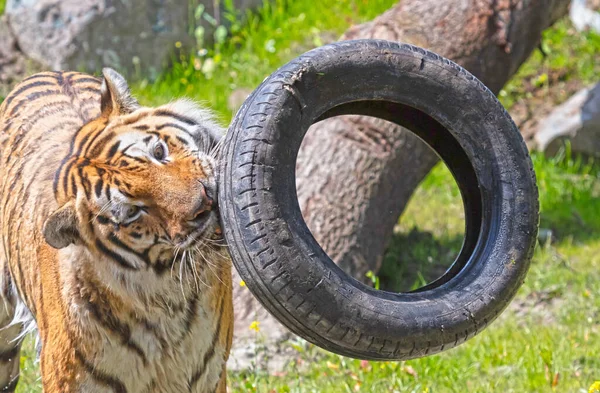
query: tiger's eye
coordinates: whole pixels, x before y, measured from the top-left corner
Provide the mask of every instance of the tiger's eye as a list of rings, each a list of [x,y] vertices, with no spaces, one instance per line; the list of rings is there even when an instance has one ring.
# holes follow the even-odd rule
[[[153,154],[154,158],[160,161],[164,160],[166,156],[166,149],[163,143],[159,142],[154,146],[152,154]]]
[[[127,218],[131,218],[134,217],[140,212],[141,208],[138,206],[134,205],[130,205],[127,210],[126,213]]]

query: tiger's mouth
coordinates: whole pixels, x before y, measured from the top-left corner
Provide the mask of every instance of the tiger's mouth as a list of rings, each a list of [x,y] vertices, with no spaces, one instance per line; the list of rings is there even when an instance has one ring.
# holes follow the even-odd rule
[[[176,243],[175,246],[179,249],[194,249],[215,243],[214,235],[217,234],[218,222],[218,216],[216,209],[204,211],[196,217],[194,221],[195,223],[195,228],[182,240]]]

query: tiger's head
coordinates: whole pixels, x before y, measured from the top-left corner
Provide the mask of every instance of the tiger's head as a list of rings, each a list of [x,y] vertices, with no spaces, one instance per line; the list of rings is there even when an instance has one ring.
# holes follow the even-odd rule
[[[100,115],[83,126],[74,137],[68,153],[55,175],[54,192],[59,208],[49,216],[44,225],[44,237],[52,247],[60,249],[75,244],[113,260],[126,269],[137,270],[149,268],[160,271],[166,270],[174,263],[178,254],[212,248],[219,233],[216,206],[216,147],[224,131],[212,119],[209,113],[190,101],[182,100],[155,108],[141,107],[131,94],[125,79],[113,70],[104,68],[100,96]]]

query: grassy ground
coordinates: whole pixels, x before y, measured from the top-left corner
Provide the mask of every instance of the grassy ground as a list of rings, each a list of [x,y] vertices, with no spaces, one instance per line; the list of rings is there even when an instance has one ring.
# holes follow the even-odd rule
[[[534,160],[539,179],[542,211],[541,227],[554,230],[558,238],[554,243],[548,242],[538,247],[527,280],[509,309],[483,333],[461,346],[445,353],[421,359],[398,363],[363,362],[325,353],[314,348],[298,354],[298,360],[285,374],[269,377],[259,372],[233,376],[234,392],[254,391],[261,392],[384,392],[586,392],[595,379],[600,379],[600,341],[598,337],[600,330],[600,285],[600,177],[597,170],[568,159],[549,160],[535,155]],[[401,243],[390,247],[401,249],[403,244],[411,248],[399,255],[409,261],[421,259],[424,271],[430,271],[429,261],[443,255],[440,250],[456,252],[457,239],[462,235],[460,215],[461,205],[446,167],[438,166],[417,191],[398,228],[396,239]],[[409,239],[420,239],[411,245]]]
[[[541,228],[552,236],[537,248],[527,280],[509,309],[483,333],[457,348],[436,356],[405,362],[378,363],[359,361],[328,354],[316,348],[299,349],[297,360],[284,372],[275,376],[266,375],[261,370],[229,375],[232,392],[420,392],[586,392],[592,383],[600,378],[600,237],[600,175],[598,169],[572,159],[566,155],[555,159],[533,156],[539,183],[542,213]],[[237,89],[252,89],[277,67],[303,51],[335,39],[350,25],[370,19],[394,4],[394,0],[320,0],[318,8],[309,0],[287,1],[279,0],[248,19],[245,24],[234,23],[230,29],[232,40],[218,41],[215,49],[199,51],[192,56],[181,52],[172,70],[152,84],[142,81],[133,88],[145,104],[161,103],[174,97],[187,95],[204,101],[218,112],[224,123],[230,120],[232,112],[227,105],[228,96]],[[398,225],[381,274],[382,286],[406,290],[432,278],[457,254],[462,237],[462,209],[458,191],[445,167],[440,164],[421,185]],[[505,105],[515,110],[534,99],[554,103],[565,99],[573,88],[593,81],[600,73],[600,37],[591,33],[576,34],[567,22],[561,22],[546,33],[543,42],[547,57],[536,52],[500,95]],[[17,392],[40,392],[37,367],[32,360],[32,343],[27,341],[22,363],[24,371]]]

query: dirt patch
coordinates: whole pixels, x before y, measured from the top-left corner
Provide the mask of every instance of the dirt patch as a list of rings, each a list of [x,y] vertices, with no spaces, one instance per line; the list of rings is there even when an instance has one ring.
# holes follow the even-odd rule
[[[564,305],[564,301],[561,290],[557,288],[549,288],[542,291],[535,291],[523,298],[518,298],[513,301],[505,312],[499,318],[505,318],[512,314],[517,318],[518,324],[523,325],[528,324],[527,319],[536,321],[537,323],[545,325],[551,325],[557,323],[557,319],[556,315],[558,310]]]
[[[564,102],[585,86],[580,80],[572,79],[566,80],[567,75],[565,70],[548,71],[548,81],[546,85],[541,87],[536,85],[537,75],[522,80],[523,90],[522,98],[517,101],[509,110],[510,114],[520,130],[526,142],[530,148],[533,146],[533,140],[539,121],[549,115],[556,106]]]

